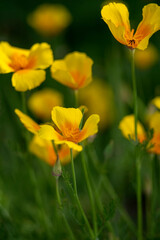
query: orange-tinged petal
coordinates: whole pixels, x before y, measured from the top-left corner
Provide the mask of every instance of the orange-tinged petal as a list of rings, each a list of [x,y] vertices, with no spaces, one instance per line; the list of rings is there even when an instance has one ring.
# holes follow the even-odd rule
[[[63,134],[66,136],[67,136],[67,132],[71,131],[73,129],[79,129],[79,126],[82,118],[82,114],[80,110],[81,109],[67,108],[60,107],[56,106],[58,107],[54,107],[52,111],[52,119],[53,121],[62,133]]]
[[[65,144],[71,149],[75,150],[79,152],[82,151],[83,147],[82,149],[82,146],[70,141],[63,140],[61,141],[55,141],[55,144],[59,145],[60,144]]]
[[[64,85],[72,88],[74,85],[74,81],[72,77],[68,71],[66,64],[64,60],[57,60],[55,61],[54,61],[51,67],[51,74],[52,78],[53,78],[57,81]]]
[[[49,44],[45,43],[41,43],[41,44],[38,43],[33,45],[30,51],[29,57],[28,57],[30,62],[31,60],[32,62],[32,58],[35,62],[34,67],[32,68],[37,69],[44,69],[50,66],[53,62],[53,53],[51,49]]]
[[[16,113],[20,120],[26,128],[27,130],[34,134],[37,134],[39,129],[40,129],[40,126],[28,116],[20,111],[21,110],[15,109],[15,113]]]
[[[126,41],[125,36],[126,31],[130,31],[129,14],[127,7],[123,4],[122,3],[118,3],[112,2],[114,3],[110,3],[102,8],[101,13],[103,19],[107,24],[109,28],[116,40],[125,45],[126,45]]]
[[[89,137],[90,136],[91,136],[97,133],[98,131],[98,125],[97,125],[100,120],[100,119],[99,115],[95,114],[92,114],[86,121],[82,130],[81,129],[80,139],[79,137],[79,142],[80,142]]]
[[[53,148],[52,143],[52,142],[41,138],[37,135],[35,135],[31,141],[29,145],[29,151],[31,152],[39,158],[46,162],[50,165],[54,165],[56,161],[57,157]]]
[[[47,140],[51,140],[58,141],[63,139],[61,135],[56,131],[55,131],[53,127],[49,125],[41,125],[39,131],[38,130],[38,135],[42,138]]]
[[[70,156],[70,148],[66,145],[68,144],[62,144],[60,149],[58,149],[58,152],[60,161],[63,165],[69,163],[71,161]],[[78,152],[74,150],[73,151],[73,159],[77,154]]]
[[[0,45],[0,73],[7,73],[14,72],[14,70],[10,65],[12,61],[11,60],[12,56],[16,53],[21,54],[25,56],[28,56],[29,52],[29,50],[21,49],[16,47],[12,47],[9,43],[5,42],[1,42]]]
[[[121,121],[119,125],[119,128],[124,136],[126,138],[135,140],[135,128],[134,115],[127,115],[129,116],[125,116]],[[138,140],[141,142],[143,142],[145,139],[146,138],[145,131],[141,123],[139,121],[137,124],[137,130]]]
[[[59,82],[69,87],[74,89],[78,89],[84,87],[90,83],[92,79],[92,67],[93,63],[92,59],[88,57],[85,53],[75,52],[69,54],[63,59],[65,60],[58,60],[54,62],[51,68],[51,73],[53,78]]]
[[[149,39],[156,31],[160,30],[160,6],[159,6],[156,4],[152,3],[145,6],[144,5],[143,12],[143,19],[140,23],[135,34],[135,38],[139,38],[142,39],[138,45],[137,48],[143,50],[146,48],[147,48]]]
[[[45,77],[46,75],[44,70],[40,70],[24,69],[25,70],[17,71],[17,72],[13,74],[12,79],[12,86],[18,91],[24,92],[25,91],[30,90],[34,88],[39,86],[45,79]]]

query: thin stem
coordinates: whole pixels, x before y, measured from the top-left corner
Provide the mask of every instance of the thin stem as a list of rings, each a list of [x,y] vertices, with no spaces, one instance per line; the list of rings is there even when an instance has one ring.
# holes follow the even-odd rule
[[[75,236],[74,236],[69,224],[66,218],[64,213],[63,212],[63,207],[60,195],[59,188],[59,180],[60,179],[56,178],[56,191],[57,199],[60,209],[61,210],[64,221],[65,224],[67,229],[70,236],[70,238],[71,240],[75,240]]]
[[[71,162],[72,172],[73,178],[74,194],[75,198],[77,202],[77,204],[82,216],[83,216],[83,218],[88,229],[89,233],[91,237],[91,239],[96,239],[90,225],[86,216],[82,207],[78,196],[77,187],[76,181],[75,170],[74,166],[73,153],[71,148],[70,150]]]
[[[134,104],[134,116],[135,120],[134,118],[135,122],[135,139],[137,142],[137,129],[138,113],[138,109],[137,94],[136,80],[135,73],[135,65],[134,56],[135,50],[131,50],[132,56],[131,66],[132,74],[132,80],[133,88]]]
[[[142,194],[141,179],[141,162],[140,158],[137,158],[136,166],[137,174],[137,204],[138,220],[137,218],[138,222],[138,240],[142,240],[143,238],[143,233],[142,228],[143,230],[142,215]]]
[[[75,108],[78,108],[79,104],[78,99],[78,90],[74,90],[75,102]]]
[[[90,182],[87,169],[86,160],[86,154],[84,148],[83,151],[81,153],[81,159],[84,172],[85,178],[87,185],[87,187],[89,195],[91,206],[92,211],[93,223],[95,235],[97,237],[98,230],[97,225],[97,219],[95,206],[95,202],[93,197],[93,193]]]
[[[142,212],[142,198],[141,181],[141,164],[139,156],[136,160],[136,165],[137,183],[137,213],[138,231],[138,240],[142,240],[143,238],[143,233]],[[135,50],[131,50],[132,56],[131,66],[132,72],[132,81],[133,87],[134,105],[134,111],[135,129],[135,138],[136,142],[138,141],[137,134],[137,128],[138,114],[138,110],[137,93],[136,81],[135,72],[135,65],[134,56]],[[136,151],[136,155],[137,157],[137,153]],[[136,150],[137,152],[137,147]]]

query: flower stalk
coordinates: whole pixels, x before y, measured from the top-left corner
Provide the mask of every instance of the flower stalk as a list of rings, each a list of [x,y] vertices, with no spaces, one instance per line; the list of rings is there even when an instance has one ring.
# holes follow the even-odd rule
[[[142,240],[143,238],[143,227],[142,210],[142,197],[141,180],[141,161],[139,156],[137,156],[138,155],[137,152],[138,150],[136,145],[136,170],[137,184],[137,214],[138,232],[138,240]],[[137,92],[136,80],[135,71],[135,63],[134,58],[135,50],[131,50],[132,57],[131,62],[132,80],[133,88],[134,106],[134,119],[135,137],[136,144],[138,140],[137,133],[137,129],[138,113],[138,109]]]

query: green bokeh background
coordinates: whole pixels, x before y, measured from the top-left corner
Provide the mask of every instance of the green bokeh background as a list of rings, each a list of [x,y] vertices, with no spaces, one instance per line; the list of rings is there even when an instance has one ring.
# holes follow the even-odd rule
[[[103,81],[109,83],[113,90],[115,98],[116,110],[116,121],[112,126],[104,131],[99,133],[93,144],[97,152],[100,166],[105,163],[105,168],[100,170],[104,173],[108,175],[118,194],[122,202],[135,222],[136,220],[136,204],[133,150],[132,146],[123,138],[118,128],[118,123],[126,114],[133,113],[132,100],[129,105],[122,101],[122,95],[120,90],[124,84],[130,89],[132,89],[130,62],[128,55],[128,49],[114,39],[107,26],[101,18],[100,11],[104,3],[103,1],[95,0],[84,0],[78,1],[74,0],[60,1],[14,1],[0,1],[0,41],[8,41],[11,45],[23,48],[30,48],[35,42],[48,42],[52,47],[55,59],[64,57],[67,53],[75,51],[84,52],[93,59],[94,63],[93,70],[93,75],[103,79]],[[17,108],[21,109],[21,96],[11,85],[11,74],[0,74],[0,81],[1,82],[0,89],[0,240],[15,239],[15,240],[36,239],[68,239],[57,206],[55,195],[55,180],[52,174],[52,169],[44,163],[40,161],[33,156],[28,154],[25,145],[25,137],[26,131],[15,116],[14,109]],[[53,38],[47,38],[43,37],[37,33],[28,25],[26,20],[29,13],[42,3],[53,3],[64,4],[71,13],[73,19],[71,24],[63,33]],[[157,63],[151,68],[144,71],[136,69],[139,103],[139,118],[143,121],[148,104],[151,99],[160,94],[159,74],[160,64],[160,58]],[[64,196],[64,204],[67,217],[75,230],[79,239],[89,239],[83,235],[77,226],[83,227],[82,223],[76,222],[77,216],[76,210],[69,193],[68,187],[61,178],[62,195]],[[47,71],[47,80],[38,88],[31,91],[32,92],[47,86],[54,88],[64,93],[65,107],[73,107],[73,94],[70,90],[51,79],[49,69]],[[151,1],[135,0],[125,2],[129,9],[132,28],[136,28],[142,17],[141,15],[143,6]],[[116,203],[114,203],[114,214],[110,216],[112,222],[120,239],[135,239],[117,212]],[[77,170],[77,181],[81,199],[84,207],[88,214],[90,213],[88,199],[87,200],[85,185],[79,160],[80,155],[75,162]],[[144,167],[142,175],[144,183],[150,173],[149,156],[145,155]],[[102,195],[104,205],[109,209],[113,199],[107,195],[105,189],[101,188],[98,194]],[[50,234],[46,234],[46,227],[43,221],[42,213],[37,205],[37,200],[40,194],[41,198],[39,205],[43,206],[48,223]],[[160,32],[156,32],[150,40],[160,53]],[[91,166],[91,172],[96,182],[100,177]],[[65,171],[71,181],[70,169],[70,165],[65,167]],[[101,239],[107,239],[107,230],[101,235]],[[113,145],[110,153],[107,147],[112,140]],[[28,165],[32,168],[33,172],[30,172]],[[27,92],[27,98],[32,93]],[[160,1],[152,1],[158,4]],[[145,196],[144,198],[144,209],[145,207]]]

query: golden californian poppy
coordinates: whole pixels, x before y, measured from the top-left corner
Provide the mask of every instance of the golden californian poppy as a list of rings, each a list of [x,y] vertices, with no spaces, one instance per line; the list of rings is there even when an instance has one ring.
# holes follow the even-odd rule
[[[81,111],[78,109],[72,108],[54,107],[52,111],[52,114],[53,126],[49,125],[41,125],[41,127],[39,131],[39,136],[45,139],[50,140],[54,140],[56,145],[57,144],[67,144],[70,148],[75,150],[80,151],[82,150],[82,146],[77,143],[79,143],[90,136],[94,135],[98,131],[98,127],[97,125],[100,119],[98,115],[97,114],[93,114],[88,118],[83,127],[81,131],[80,126],[80,124],[83,116]]]
[[[30,50],[23,49],[15,47],[12,47],[9,43],[5,42],[1,42],[0,45],[0,73],[8,73],[13,72],[12,79],[11,78],[12,84],[12,86],[18,91],[24,92],[25,91],[30,90],[40,85],[45,79],[45,73],[44,69],[45,69],[51,65],[53,61],[53,54],[49,44],[45,43],[38,44],[38,43],[33,45]]]
[[[114,2],[106,5],[102,8],[101,13],[103,19],[107,24],[109,28],[116,40],[132,49],[133,49],[137,48],[143,50],[147,48],[149,39],[154,33],[160,29],[160,7],[156,4],[152,3],[145,6],[144,5],[143,12],[143,18],[139,25],[138,26],[137,30],[131,29],[129,19],[129,13],[127,8],[124,4],[120,3],[116,3]]]
[[[75,52],[67,54],[63,60],[58,60],[54,61],[51,67],[51,74],[53,78],[62,84],[63,84],[71,88],[76,90],[77,89],[82,88],[88,85],[92,80],[92,67],[93,63],[92,59],[88,57],[85,53]]]
[[[48,164],[53,166],[56,162],[57,158],[57,156],[55,152],[51,141],[49,140],[44,139],[38,136],[38,132],[40,129],[40,125],[38,124],[34,121],[28,116],[17,109],[15,109],[15,113],[16,113],[20,120],[26,128],[29,131],[34,134],[34,135],[30,143],[29,144],[29,151],[31,152],[39,158],[48,163]],[[58,153],[60,161],[63,164],[70,162],[70,151],[69,147],[65,144],[64,144],[60,147],[62,148],[58,148]],[[74,150],[73,152],[74,156],[77,154]]]

